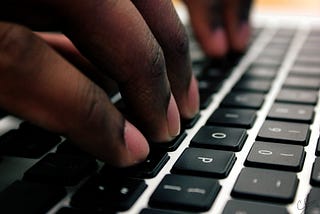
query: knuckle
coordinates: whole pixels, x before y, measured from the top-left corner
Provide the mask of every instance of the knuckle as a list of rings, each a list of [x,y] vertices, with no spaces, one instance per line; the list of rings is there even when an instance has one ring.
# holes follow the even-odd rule
[[[148,74],[150,74],[152,78],[159,78],[164,76],[166,72],[166,67],[164,55],[162,50],[160,46],[157,45],[157,46],[152,49],[149,62],[150,62],[149,67],[151,68],[150,71],[152,71]]]
[[[79,105],[80,123],[85,126],[90,127],[90,129],[94,129],[101,130],[105,124],[104,125],[105,117],[105,109],[106,107],[104,93],[98,87],[93,84],[95,83],[90,83],[92,84],[88,84],[88,86],[84,87],[79,87],[80,93],[79,101]]]
[[[185,56],[189,54],[189,39],[186,30],[182,27],[181,27],[176,34],[175,41],[173,41],[175,45],[175,51],[180,55]]]

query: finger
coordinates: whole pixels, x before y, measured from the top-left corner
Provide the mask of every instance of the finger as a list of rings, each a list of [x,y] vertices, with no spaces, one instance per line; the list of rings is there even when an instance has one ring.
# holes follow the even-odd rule
[[[114,95],[118,90],[116,82],[107,76],[102,74],[102,72],[87,59],[85,58],[67,37],[60,33],[36,32],[36,34],[46,41],[48,44],[60,54],[72,64],[75,66],[83,73],[92,80],[104,90],[110,96]]]
[[[119,83],[119,87],[123,98],[130,110],[134,123],[150,138],[155,141],[166,141],[170,140],[179,133],[180,128],[179,113],[176,103],[171,93],[170,87],[166,72],[165,61],[162,50],[143,18],[130,0],[114,1],[107,0],[103,1],[87,1],[83,0],[75,4],[69,1],[60,1],[61,5],[57,8],[64,8],[60,13],[65,17],[64,32],[72,41],[82,54],[97,66],[101,70],[108,74]]]
[[[171,1],[170,0],[160,1],[154,0],[144,1],[134,0],[133,2],[146,21],[153,34],[159,43],[164,53],[168,75],[172,91],[177,102],[181,115],[185,118],[191,118],[198,112],[199,106],[199,98],[197,85],[195,79],[192,74],[191,67],[191,63],[189,55],[188,37]]]
[[[224,11],[225,15],[226,28],[227,32],[227,36],[230,44],[230,48],[235,51],[240,52],[245,51],[250,35],[249,12],[252,4],[252,0],[225,0],[226,2]]]
[[[125,120],[109,101],[102,89],[98,87],[61,57],[34,34],[30,31],[23,27],[6,23],[0,23],[0,106],[5,109],[34,123],[53,131],[60,133],[73,140],[79,146],[95,155],[99,158],[111,164],[121,166],[126,166],[135,163],[144,159],[148,152],[148,146],[146,140],[143,136],[135,127]]]
[[[184,0],[187,6],[189,11],[191,24],[192,24],[194,33],[200,44],[205,53],[209,56],[214,57],[220,57],[224,56],[227,52],[229,48],[227,37],[224,27],[223,18],[223,9],[224,5],[222,0],[200,0],[202,1],[194,0]]]

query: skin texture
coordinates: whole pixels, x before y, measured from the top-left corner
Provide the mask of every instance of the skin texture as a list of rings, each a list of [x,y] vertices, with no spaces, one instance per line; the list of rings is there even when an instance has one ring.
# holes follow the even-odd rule
[[[71,139],[76,145],[112,165],[123,167],[137,163],[145,159],[149,151],[148,140],[164,143],[174,138],[180,132],[180,118],[192,118],[199,110],[199,99],[197,83],[192,73],[187,35],[174,9],[171,1],[165,0],[131,0],[94,0],[90,1],[80,0],[75,5],[73,1],[59,0],[52,1],[46,0],[5,0],[0,5],[0,107],[14,114],[52,131],[60,133]],[[117,84],[126,105],[130,111],[130,122],[113,105],[105,92],[110,86],[110,79]],[[193,21],[198,37],[203,46],[211,39],[209,33],[199,27],[197,21]],[[216,44],[222,43],[237,48],[237,43],[221,27],[222,34],[218,42],[213,38]],[[198,16],[197,11],[205,9],[202,3],[200,9],[190,10],[192,16]],[[227,15],[231,17],[227,24],[238,20],[238,16]],[[193,5],[197,5],[196,1],[188,1],[189,9]],[[217,47],[219,54],[224,54],[227,50]],[[231,25],[225,29],[230,32],[236,28]],[[62,33],[41,33],[41,31],[60,32]],[[210,48],[204,50],[211,56]]]

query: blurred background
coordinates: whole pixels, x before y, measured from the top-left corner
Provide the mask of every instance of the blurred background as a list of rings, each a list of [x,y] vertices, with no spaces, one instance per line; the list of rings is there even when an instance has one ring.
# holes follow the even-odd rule
[[[320,15],[320,0],[256,0],[255,3],[255,11],[260,12],[265,12],[282,13],[298,15],[311,16]]]
[[[290,14],[299,15],[311,16],[320,15],[320,0],[254,0],[254,11],[262,12],[283,13],[290,15]],[[182,2],[179,0],[173,0],[176,5],[178,5]]]

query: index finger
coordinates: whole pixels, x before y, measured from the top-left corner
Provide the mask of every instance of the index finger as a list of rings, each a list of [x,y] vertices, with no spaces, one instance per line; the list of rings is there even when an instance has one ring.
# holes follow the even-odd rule
[[[162,49],[137,9],[130,0],[114,1],[109,0],[99,1],[87,1],[83,0],[75,4],[69,1],[59,1],[56,8],[64,19],[63,30],[74,43],[81,52],[102,71],[113,78],[118,82],[121,94],[131,112],[134,123],[148,137],[155,141],[166,141],[170,140],[178,134],[180,128],[179,113],[176,105],[175,100],[171,94],[171,90],[166,71],[165,60]]]

